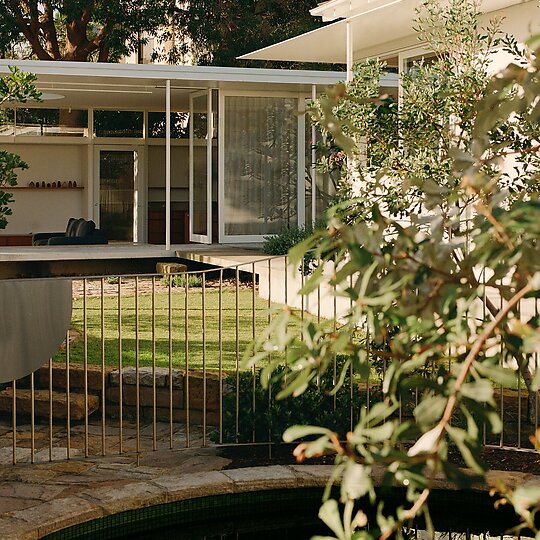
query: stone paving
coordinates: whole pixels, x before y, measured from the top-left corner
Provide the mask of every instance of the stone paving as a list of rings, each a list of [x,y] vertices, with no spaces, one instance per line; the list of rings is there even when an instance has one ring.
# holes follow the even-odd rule
[[[143,426],[140,431],[141,450],[139,454],[134,452],[136,432],[134,425],[125,424],[123,429],[125,454],[118,454],[118,425],[108,424],[106,434],[108,456],[101,456],[101,423],[91,423],[88,428],[89,458],[84,458],[85,425],[72,426],[72,459],[65,461],[66,448],[60,444],[65,440],[62,426],[53,426],[53,461],[49,461],[49,426],[36,426],[36,443],[35,464],[30,463],[29,426],[18,426],[19,464],[12,465],[11,427],[0,423],[0,540],[36,540],[48,534],[85,521],[124,511],[197,497],[233,493],[275,489],[314,487],[324,488],[331,476],[332,466],[322,465],[279,465],[223,470],[232,463],[215,447],[202,447],[202,431],[200,426],[191,426],[191,447],[187,450],[185,425],[173,424],[173,450],[169,449],[169,423],[158,423],[157,428],[158,451],[152,451],[153,440],[152,425]],[[527,483],[540,484],[540,477],[522,473],[493,471],[488,474],[486,485],[477,488],[485,491],[502,479],[510,488]],[[456,489],[441,477],[435,483],[435,489]],[[383,476],[383,470],[373,470],[374,485],[379,484]]]
[[[49,426],[35,425],[35,464],[30,463],[30,425],[17,426],[17,466],[12,464],[12,433],[10,425],[0,424],[0,536],[1,540],[35,538],[76,522],[103,515],[104,510],[96,513],[95,500],[112,496],[106,513],[121,511],[123,507],[138,507],[134,497],[146,501],[150,493],[157,490],[164,493],[163,489],[153,486],[141,487],[159,478],[179,478],[185,475],[219,470],[229,464],[229,460],[219,456],[216,448],[204,447],[201,426],[190,426],[190,448],[186,449],[186,430],[184,425],[173,424],[173,451],[170,447],[170,427],[168,423],[157,423],[156,428],[157,450],[153,451],[153,425],[143,425],[140,429],[140,453],[136,454],[136,427],[125,422],[123,426],[123,454],[119,454],[119,434],[118,425],[108,421],[106,433],[107,456],[102,456],[102,438],[101,423],[95,422],[88,426],[89,457],[84,459],[85,429],[84,424],[71,427],[71,459],[66,461],[66,427],[53,426],[53,461],[49,461]],[[152,504],[166,501],[153,498]]]
[[[120,454],[120,430],[118,420],[107,419],[104,434],[100,418],[91,419],[87,429],[84,424],[78,423],[70,427],[70,458],[84,457],[85,446],[87,445],[90,459],[105,456],[109,457]],[[34,432],[34,462],[41,463],[68,459],[67,450],[68,433],[66,425],[52,425],[52,457],[50,453],[50,440],[51,432],[48,424],[36,424]],[[187,434],[185,424],[172,423],[172,437],[170,423],[156,422],[156,450],[171,450],[179,450],[187,448]],[[31,426],[27,424],[17,425],[17,463],[31,463]],[[10,465],[13,461],[13,434],[11,426],[5,423],[0,423],[0,465]],[[122,424],[122,453],[135,453],[137,449],[137,431],[135,423],[124,420]],[[154,433],[153,424],[141,423],[139,429],[139,449],[144,455],[154,450]],[[190,425],[189,434],[189,447],[198,448],[211,445],[210,434],[216,428],[208,427],[206,439],[203,440],[203,431],[200,425]]]

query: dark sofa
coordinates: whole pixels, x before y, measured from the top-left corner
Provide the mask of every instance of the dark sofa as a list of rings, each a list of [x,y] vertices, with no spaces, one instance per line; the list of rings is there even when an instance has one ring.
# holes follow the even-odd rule
[[[93,221],[82,218],[70,218],[67,225],[65,232],[37,233],[32,235],[32,245],[36,246],[55,245],[87,245],[108,244],[108,239],[104,232],[96,228],[95,224]]]

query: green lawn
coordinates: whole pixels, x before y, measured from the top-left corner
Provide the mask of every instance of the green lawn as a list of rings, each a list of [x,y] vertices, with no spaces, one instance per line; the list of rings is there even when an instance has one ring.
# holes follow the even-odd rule
[[[185,292],[183,288],[173,288],[171,298],[172,326],[169,334],[169,294],[165,292],[155,292],[155,357],[157,366],[167,367],[169,363],[169,335],[171,335],[173,368],[185,368]],[[261,332],[268,323],[268,301],[255,297],[255,330],[253,326],[253,292],[249,289],[241,288],[238,297],[239,322],[238,329],[240,362],[247,346],[255,335]],[[236,365],[236,296],[234,286],[223,287],[222,304],[222,369],[233,370]],[[202,327],[203,317],[201,288],[194,288],[189,290],[188,303],[188,356],[190,368],[203,368],[203,336]],[[205,293],[206,355],[206,368],[215,370],[219,369],[219,289],[209,286]],[[118,298],[114,296],[104,297],[104,332],[105,364],[111,366],[118,366],[119,347]],[[135,299],[133,294],[123,294],[122,299],[121,320],[122,346],[122,360],[124,365],[136,365]],[[100,297],[86,297],[88,363],[101,364],[102,336],[101,322],[102,310]],[[139,335],[139,366],[152,366],[152,294],[139,294]],[[84,359],[83,318],[83,300],[79,298],[73,301],[72,327],[82,334],[70,347],[70,362],[82,363]],[[60,352],[54,359],[59,362],[65,362],[65,352]]]

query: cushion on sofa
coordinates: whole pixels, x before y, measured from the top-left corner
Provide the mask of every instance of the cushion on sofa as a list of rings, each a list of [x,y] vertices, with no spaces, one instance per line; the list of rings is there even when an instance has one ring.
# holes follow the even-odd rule
[[[75,236],[80,237],[89,237],[87,236],[93,235],[92,234],[96,228],[95,223],[92,221],[87,221],[83,219],[82,222],[77,225],[76,233]]]
[[[79,220],[76,218],[71,217],[73,218],[69,218],[66,230],[65,236],[73,236],[74,234],[74,230]]]
[[[77,231],[78,233],[78,227],[86,221],[84,218],[80,218],[75,220],[74,224],[73,224],[69,234],[66,234],[66,237],[74,237],[78,236]]]

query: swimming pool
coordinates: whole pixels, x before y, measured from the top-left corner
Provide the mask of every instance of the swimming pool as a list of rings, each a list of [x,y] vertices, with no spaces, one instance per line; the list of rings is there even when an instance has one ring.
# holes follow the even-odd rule
[[[166,538],[186,540],[207,539],[267,539],[271,538],[305,540],[316,534],[326,535],[331,533],[317,518],[322,493],[320,488],[305,488],[237,493],[197,498],[124,512],[74,526],[46,536],[45,540],[150,540]],[[487,494],[469,491],[446,491],[440,490],[433,493],[431,507],[436,528],[452,538],[488,533],[491,538],[501,535],[515,523],[515,516],[509,507],[494,511],[493,500]],[[393,488],[379,492],[389,508],[398,504],[403,500],[404,490]],[[423,523],[419,520],[416,528],[422,531]]]

